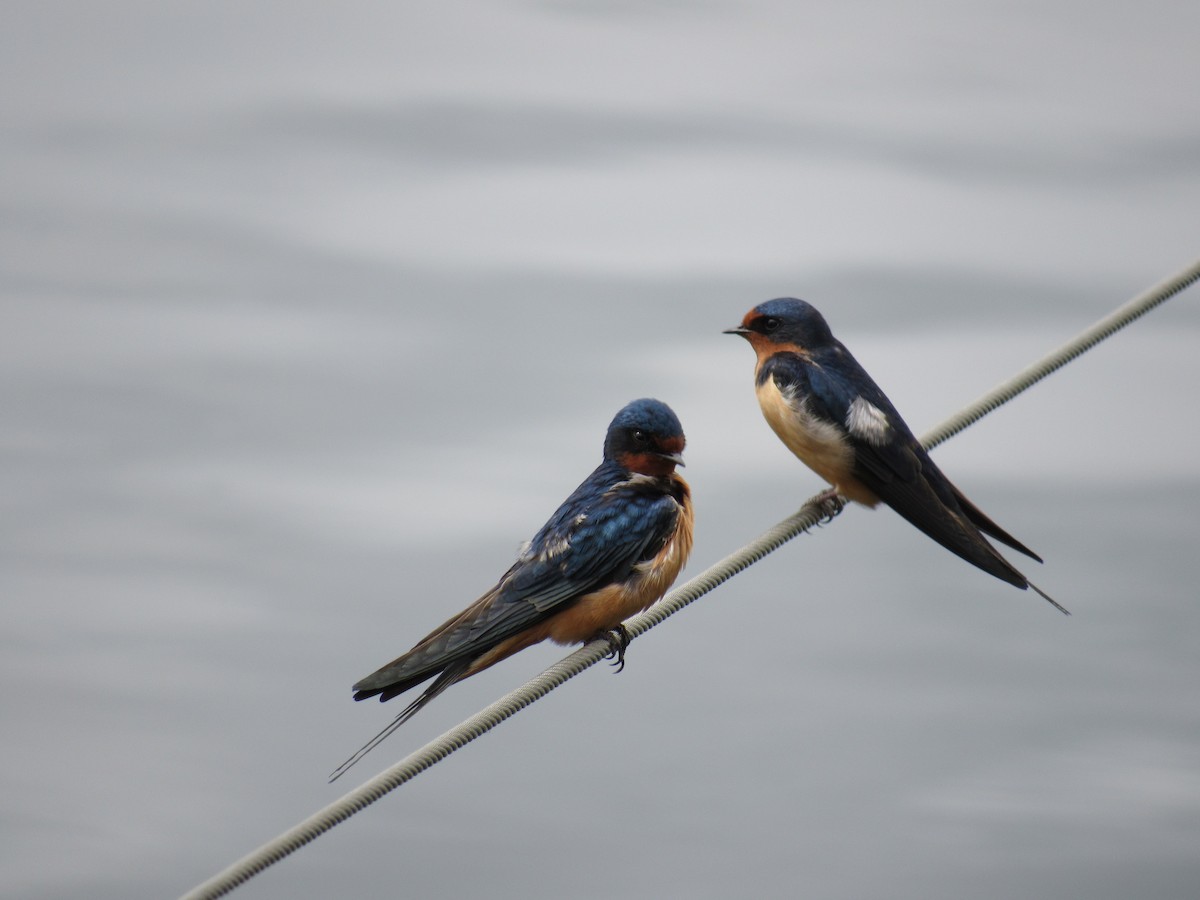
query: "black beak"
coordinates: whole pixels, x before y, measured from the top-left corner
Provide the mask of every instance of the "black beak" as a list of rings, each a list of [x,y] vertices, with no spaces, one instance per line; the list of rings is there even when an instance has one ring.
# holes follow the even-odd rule
[[[725,334],[731,334],[746,337],[752,333],[750,329],[740,326],[722,331]]]

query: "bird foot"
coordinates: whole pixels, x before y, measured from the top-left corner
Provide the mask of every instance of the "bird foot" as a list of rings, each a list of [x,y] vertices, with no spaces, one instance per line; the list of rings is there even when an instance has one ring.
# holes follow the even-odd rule
[[[832,521],[845,507],[845,502],[840,496],[836,488],[832,487],[814,498],[823,515],[818,524],[825,524]]]
[[[613,628],[598,634],[596,639],[602,639],[608,642],[610,650],[604,658],[613,660],[611,665],[615,666],[618,673],[623,670],[625,662],[625,652],[632,638],[627,628],[623,624],[619,624]]]

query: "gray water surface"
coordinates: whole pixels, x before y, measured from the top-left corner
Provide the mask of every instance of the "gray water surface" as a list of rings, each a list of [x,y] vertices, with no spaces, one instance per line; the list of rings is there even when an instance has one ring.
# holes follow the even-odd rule
[[[596,464],[606,423],[627,400],[651,394],[671,403],[684,423],[699,523],[690,577],[790,513],[823,485],[775,440],[754,405],[749,348],[721,333],[763,298],[797,294],[815,303],[920,434],[1139,291],[1194,261],[1200,248],[1200,120],[1195,3],[588,3],[7,3],[0,46],[0,894],[16,897],[153,898],[180,894],[541,670],[563,651],[537,647],[446,693],[333,787],[325,776],[398,710],[351,701],[349,687],[487,589],[556,505]],[[1194,288],[939,449],[937,460],[971,498],[1047,560],[1018,566],[1075,613],[1070,619],[950,556],[888,511],[849,510],[834,524],[787,546],[633,646],[620,676],[599,667],[241,888],[236,897],[455,897],[1166,898],[1192,897],[1200,877],[1200,616],[1198,575],[1200,313]]]

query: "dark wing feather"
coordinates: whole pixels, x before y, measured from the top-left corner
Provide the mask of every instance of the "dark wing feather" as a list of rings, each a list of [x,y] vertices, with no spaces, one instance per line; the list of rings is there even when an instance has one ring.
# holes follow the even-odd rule
[[[1000,542],[1040,563],[1043,559],[1004,530],[979,509],[952,484],[947,482],[959,506],[968,519],[987,535]]]
[[[810,368],[809,380],[813,407],[831,418],[839,414],[844,428],[846,414],[855,398],[860,396],[883,412],[893,432],[888,441],[871,443],[847,431],[855,457],[855,476],[897,513],[948,550],[1006,582],[1025,589],[1029,581],[1009,563],[981,536],[980,529],[1037,560],[1035,555],[996,525],[962,495],[937,467],[887,397],[845,348],[838,345],[825,353],[837,355],[834,365],[822,366],[820,356]]]
[[[648,490],[638,483],[619,484],[610,490],[586,482],[564,505],[573,515],[556,514],[494,588],[461,613],[453,617],[402,656],[355,684],[356,700],[379,694],[387,700],[457,663],[472,660],[507,639],[560,612],[582,596],[608,584],[626,578],[637,563],[653,556],[667,542],[675,527],[679,512],[676,502],[661,489]],[[611,487],[612,476],[603,481]]]

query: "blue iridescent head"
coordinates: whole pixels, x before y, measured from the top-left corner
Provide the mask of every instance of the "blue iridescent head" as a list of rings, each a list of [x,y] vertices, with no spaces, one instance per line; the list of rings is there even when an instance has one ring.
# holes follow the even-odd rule
[[[755,345],[761,343],[794,345],[806,349],[819,348],[833,343],[834,339],[828,325],[819,311],[809,303],[795,298],[777,298],[760,304],[746,314],[741,325],[725,332],[743,336]]]
[[[685,444],[685,438],[680,421],[670,407],[658,400],[643,398],[631,402],[619,411],[609,426],[604,445],[604,459],[616,461],[629,471],[658,476],[670,474],[676,465],[683,465],[682,454]]]

